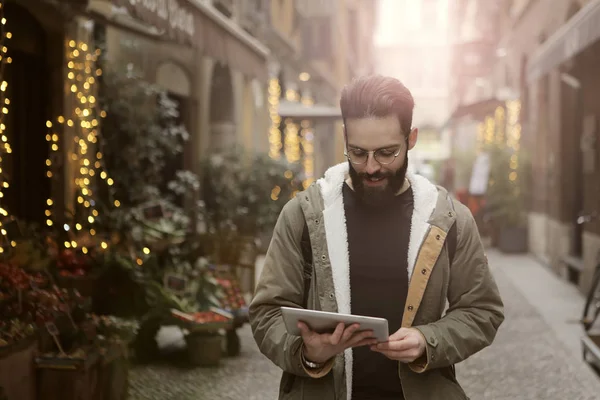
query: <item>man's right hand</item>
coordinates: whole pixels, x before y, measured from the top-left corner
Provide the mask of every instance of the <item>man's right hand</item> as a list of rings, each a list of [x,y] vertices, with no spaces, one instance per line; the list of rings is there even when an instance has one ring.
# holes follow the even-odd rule
[[[298,324],[304,344],[304,355],[307,360],[316,363],[324,363],[338,354],[349,348],[376,344],[377,340],[373,338],[373,330],[358,332],[360,324],[349,325],[347,328],[343,323],[339,323],[333,333],[320,334],[311,330],[305,323],[299,322]]]

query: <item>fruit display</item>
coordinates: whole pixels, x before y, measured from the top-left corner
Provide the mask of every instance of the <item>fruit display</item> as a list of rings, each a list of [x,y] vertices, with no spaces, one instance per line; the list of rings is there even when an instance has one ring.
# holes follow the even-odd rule
[[[89,317],[95,328],[96,333],[103,338],[111,340],[112,339],[127,341],[132,341],[138,332],[140,326],[138,321],[125,319],[112,316],[110,316],[90,314]]]
[[[59,271],[59,275],[63,277],[82,277],[87,275],[92,266],[90,257],[82,253],[78,253],[71,249],[63,249],[59,254],[56,261],[56,265]]]
[[[226,310],[237,310],[245,307],[246,303],[244,298],[238,281],[236,278],[229,276],[218,276],[216,279],[223,289],[223,294],[220,299],[221,303],[221,307]]]
[[[198,312],[192,314],[195,322],[200,324],[220,322],[224,322],[226,323],[230,321],[230,318],[216,312],[212,311],[204,311]]]
[[[22,268],[13,265],[11,264],[5,263],[0,265],[0,291],[4,293],[27,289],[30,285],[30,275],[25,272]]]
[[[170,312],[175,318],[186,323],[188,328],[192,331],[212,331],[220,329],[226,329],[230,327],[232,323],[233,316],[226,312],[216,309],[209,310],[190,313],[185,313],[174,309]]]
[[[0,348],[16,343],[25,338],[30,337],[34,334],[34,328],[32,324],[27,323],[15,318],[8,320],[0,320]]]

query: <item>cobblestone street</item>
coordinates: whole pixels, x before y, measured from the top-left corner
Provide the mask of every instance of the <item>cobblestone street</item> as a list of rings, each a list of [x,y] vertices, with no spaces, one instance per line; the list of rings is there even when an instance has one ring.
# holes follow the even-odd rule
[[[506,319],[493,345],[457,367],[458,378],[472,399],[517,400],[585,400],[600,399],[600,380],[581,360],[579,341],[579,328],[574,322],[579,316],[583,300],[576,290],[554,276],[530,258],[521,256],[507,256],[491,251],[489,257],[505,303]],[[242,353],[239,357],[225,360],[219,369],[186,369],[167,364],[154,365],[134,368],[131,375],[131,399],[151,399],[193,400],[208,399],[262,399],[276,399],[280,372],[259,353],[247,325],[240,333],[242,340]]]

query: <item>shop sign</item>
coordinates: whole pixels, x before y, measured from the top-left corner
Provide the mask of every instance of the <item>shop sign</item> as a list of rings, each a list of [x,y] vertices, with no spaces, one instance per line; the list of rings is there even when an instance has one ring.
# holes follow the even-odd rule
[[[194,11],[190,5],[184,0],[113,0],[115,5],[127,8],[131,15],[142,21],[149,24],[166,33],[172,38],[188,44],[192,44],[196,29],[195,24]]]

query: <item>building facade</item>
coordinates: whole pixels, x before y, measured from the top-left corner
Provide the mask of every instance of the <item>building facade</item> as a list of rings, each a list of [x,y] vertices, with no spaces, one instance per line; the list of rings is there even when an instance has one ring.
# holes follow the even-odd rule
[[[416,147],[411,153],[410,161],[423,173],[427,172],[422,165],[428,162],[446,160],[449,155],[449,143],[447,135],[441,129],[448,115],[449,97],[449,70],[443,67],[449,63],[448,17],[448,0],[383,0],[379,7],[379,22],[376,40],[376,71],[383,75],[396,77],[408,87],[415,100],[415,108],[413,118],[413,125],[419,128],[419,139]]]
[[[489,60],[486,67],[466,81],[459,97],[463,101],[461,114],[475,113],[476,104],[481,115],[506,98],[518,99],[520,106],[519,124],[522,144],[528,151],[531,161],[531,184],[528,222],[530,251],[559,274],[579,285],[582,290],[587,290],[596,265],[600,247],[600,223],[596,217],[600,207],[598,155],[600,97],[595,89],[600,61],[597,55],[600,49],[600,1],[572,0],[559,1],[533,0],[499,2],[488,19],[480,18],[486,24],[498,27],[494,40],[476,50],[472,59]],[[464,8],[458,12],[457,26],[464,26],[467,13]],[[463,7],[469,7],[469,1],[461,3]],[[463,97],[475,93],[474,98]],[[486,102],[490,107],[483,111]]]
[[[323,174],[328,167],[343,160],[343,136],[339,103],[339,97],[342,87],[356,76],[373,73],[372,41],[375,22],[375,3],[356,0],[271,0],[271,24],[264,41],[271,50],[270,64],[269,103],[270,107],[269,154],[274,158],[284,157],[289,161],[303,163],[306,186]]]
[[[77,190],[75,183],[80,167],[70,156],[78,149],[69,145],[76,138],[88,138],[79,131],[95,128],[91,117],[96,107],[86,100],[97,96],[98,82],[94,74],[99,70],[95,48],[101,44],[106,59],[111,65],[136,66],[145,80],[161,86],[179,106],[180,119],[191,135],[181,167],[200,173],[200,161],[206,155],[240,144],[253,151],[269,153],[272,157],[302,164],[303,178],[307,185],[344,156],[338,101],[340,90],[352,77],[372,71],[372,38],[375,2],[352,0],[307,1],[295,0],[6,0],[6,19],[12,38],[7,51],[15,62],[7,69],[6,79],[14,111],[9,114],[7,134],[13,145],[13,164],[4,166],[16,180],[5,201],[6,207],[14,210],[17,216],[43,223],[47,216],[46,199],[68,210]],[[64,182],[52,185],[47,176],[64,176]],[[57,159],[50,172],[47,162]],[[44,141],[50,131],[51,144]]]

